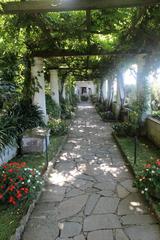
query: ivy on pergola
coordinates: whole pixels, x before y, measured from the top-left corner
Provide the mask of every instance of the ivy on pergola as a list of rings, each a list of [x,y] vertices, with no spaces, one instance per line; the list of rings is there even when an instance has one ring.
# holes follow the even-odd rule
[[[91,1],[77,0],[61,1],[61,6],[58,1],[46,1],[6,2],[6,0],[2,4],[2,9],[1,14],[17,13],[17,16],[13,17],[15,26],[20,29],[26,29],[26,38],[25,42],[30,56],[40,56],[48,59],[52,66],[59,67],[64,61],[75,74],[75,68],[72,67],[72,61],[77,62],[83,61],[83,66],[78,64],[79,73],[85,72],[87,76],[90,72],[90,69],[94,69],[94,73],[90,74],[92,76],[96,72],[98,77],[100,71],[97,71],[97,68],[101,69],[111,67],[111,62],[113,63],[125,58],[133,58],[136,54],[143,53],[151,54],[155,46],[159,47],[159,25],[155,26],[159,21],[159,16],[158,14],[160,1],[142,0],[95,0]],[[143,6],[142,8],[118,8],[117,7],[126,7]],[[84,10],[82,11],[60,12],[63,10],[76,10]],[[100,10],[92,10],[94,9],[102,9]],[[151,30],[153,34],[149,34]],[[53,3],[57,4],[56,7]],[[50,11],[49,13],[43,13]]]

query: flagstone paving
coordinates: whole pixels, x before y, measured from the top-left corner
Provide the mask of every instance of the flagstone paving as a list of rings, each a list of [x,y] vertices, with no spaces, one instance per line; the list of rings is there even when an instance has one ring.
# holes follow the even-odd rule
[[[111,128],[109,123],[105,123],[101,121],[91,104],[80,104],[77,113],[70,130],[68,140],[62,151],[60,156],[50,174],[41,198],[32,214],[23,236],[22,240],[160,240],[160,229],[156,220],[149,212],[143,200],[138,192],[132,185],[133,180],[132,176],[125,165],[122,157],[111,135]]]

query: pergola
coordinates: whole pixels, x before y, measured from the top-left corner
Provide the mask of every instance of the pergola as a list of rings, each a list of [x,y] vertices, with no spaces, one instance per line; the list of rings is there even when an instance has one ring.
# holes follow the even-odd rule
[[[160,4],[160,0],[49,0],[45,1],[33,0],[22,2],[14,2],[0,3],[1,7],[0,14],[23,14],[25,13],[30,14],[51,12],[74,11],[86,11],[86,29],[89,33],[90,29],[90,12],[97,9],[118,8],[122,8],[141,7],[145,6],[158,5]],[[43,71],[43,58],[54,57],[62,57],[66,56],[71,57],[71,56],[78,57],[86,56],[89,62],[89,56],[98,56],[96,55],[105,56],[133,56],[138,55],[139,59],[140,67],[140,73],[143,68],[144,64],[144,55],[151,53],[149,52],[140,51],[136,52],[117,52],[119,51],[110,52],[96,48],[92,48],[90,44],[90,40],[91,39],[87,38],[87,47],[86,51],[80,51],[61,49],[55,49],[39,51],[33,51],[32,54],[35,63],[32,69],[32,76],[37,78],[41,88],[39,92],[35,94],[34,103],[40,105],[43,110],[45,117],[46,115],[45,97],[44,88],[44,75],[39,73]],[[50,69],[51,85],[51,94],[53,99],[59,104],[58,85],[58,74],[56,69]],[[141,82],[140,92],[142,90],[144,83],[143,79]],[[120,80],[119,82],[120,86],[122,83]],[[122,87],[120,87],[120,95],[121,91]]]
[[[31,13],[50,12],[69,11],[86,10],[103,9],[108,8],[139,7],[151,5],[160,4],[160,0],[48,0],[44,1],[34,0],[28,0],[30,1],[22,2],[15,2],[1,3],[2,9],[0,12],[2,14],[10,14]]]

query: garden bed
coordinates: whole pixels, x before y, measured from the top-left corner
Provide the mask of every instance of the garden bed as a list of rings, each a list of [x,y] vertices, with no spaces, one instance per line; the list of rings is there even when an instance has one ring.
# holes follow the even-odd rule
[[[149,141],[145,139],[142,138],[138,140],[137,149],[137,161],[135,165],[134,162],[134,139],[130,137],[117,137],[114,133],[113,136],[125,160],[127,165],[135,177],[139,175],[142,171],[144,169],[144,165],[148,164],[152,164],[155,163],[156,160],[160,158],[160,150]],[[147,199],[151,207],[151,211],[153,211],[160,222],[160,205],[158,200],[154,200],[150,198],[151,199]]]
[[[28,208],[27,204],[19,207],[20,208],[15,208],[11,206],[8,206],[0,205],[0,239],[5,240],[9,240],[11,236],[15,233],[17,227],[19,227],[20,222],[22,218],[26,213],[27,215]],[[46,162],[45,154],[28,154],[26,155],[25,155],[20,158],[15,157],[12,161],[22,162],[26,162],[26,163],[29,167],[34,168],[42,172],[43,172],[44,167]],[[57,136],[52,136],[50,139],[50,145],[48,149],[48,158],[50,162],[56,155],[63,143],[66,138],[66,136],[61,136],[55,137]]]

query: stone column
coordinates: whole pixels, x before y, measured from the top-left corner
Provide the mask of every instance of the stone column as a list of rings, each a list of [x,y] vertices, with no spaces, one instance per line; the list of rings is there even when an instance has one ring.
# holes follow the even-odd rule
[[[63,99],[66,99],[66,88],[64,84],[63,89],[62,95]]]
[[[51,96],[54,101],[59,105],[59,90],[58,75],[58,70],[54,69],[55,70],[50,70],[50,80],[51,92]]]
[[[114,87],[114,80],[112,76],[108,81],[108,92],[107,96],[108,102],[108,107],[111,107],[113,101]]]
[[[138,55],[138,59],[137,63],[138,65],[137,78],[137,99],[140,107],[142,111],[142,114],[141,119],[143,123],[147,117],[147,116],[151,114],[151,91],[150,87],[149,78],[147,72],[148,67],[147,66],[147,56],[143,54],[139,54],[141,55]]]
[[[104,101],[108,100],[108,80],[104,80],[102,87],[102,91],[103,99]]]
[[[116,110],[115,111],[116,119],[118,119],[120,114],[121,106],[121,101],[120,90],[118,80],[117,78],[117,91],[116,104]]]
[[[34,58],[34,63],[31,68],[31,74],[35,81],[35,85],[38,89],[35,93],[33,97],[33,104],[39,106],[43,113],[44,122],[47,123],[48,119],[46,109],[45,89],[45,83],[43,69],[43,58],[37,57]]]
[[[118,74],[117,83],[119,85],[117,85],[119,93],[120,100],[121,106],[122,107],[123,107],[125,100],[125,89],[124,85],[123,72],[122,70],[119,70]]]

